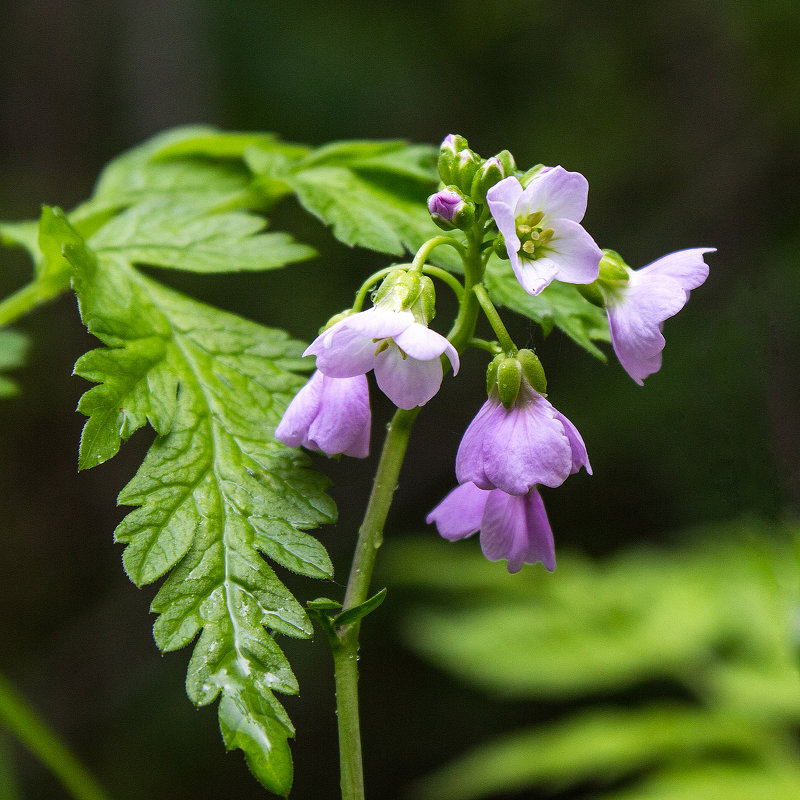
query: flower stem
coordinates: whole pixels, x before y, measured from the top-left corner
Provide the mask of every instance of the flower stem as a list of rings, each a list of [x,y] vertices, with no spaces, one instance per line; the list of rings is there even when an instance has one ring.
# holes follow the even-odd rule
[[[411,269],[421,269],[431,251],[440,245],[450,246],[456,249],[463,259],[466,257],[466,250],[461,243],[449,236],[440,235],[425,242],[418,250],[411,264]]]
[[[389,426],[374,481],[371,495],[359,533],[343,606],[344,612],[366,601],[377,552],[382,543],[383,531],[405,454],[412,425],[420,408],[409,410],[397,409]],[[360,621],[338,629],[336,638],[332,643],[335,674],[340,755],[341,789],[342,800],[364,800],[364,791],[358,701],[358,656]]]
[[[68,289],[69,285],[70,271],[64,270],[36,280],[22,287],[12,294],[0,301],[0,327],[15,321],[37,307],[51,300]]]
[[[501,346],[505,352],[513,355],[517,353],[517,348],[510,336],[491,300],[484,286],[481,284],[475,286],[473,290],[481,307],[498,339]]]
[[[51,729],[42,720],[6,679],[0,674],[0,722],[46,766],[50,769],[75,800],[109,800],[109,795],[100,787],[95,779]]]

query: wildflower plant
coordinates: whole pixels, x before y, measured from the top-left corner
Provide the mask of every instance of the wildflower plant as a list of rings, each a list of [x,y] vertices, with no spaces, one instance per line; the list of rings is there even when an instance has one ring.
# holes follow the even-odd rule
[[[481,408],[465,432],[453,465],[458,485],[426,518],[449,541],[479,533],[485,557],[517,572],[526,564],[556,565],[553,535],[538,487],[556,488],[581,468],[592,474],[586,446],[576,425],[552,404],[543,364],[534,350],[517,347],[500,316],[502,308],[522,313],[548,333],[555,326],[594,356],[605,358],[595,342],[610,339],[626,371],[639,383],[661,365],[662,325],[706,278],[705,249],[682,250],[633,272],[614,251],[601,250],[582,223],[588,200],[588,181],[560,166],[519,169],[508,150],[484,159],[459,135],[448,135],[438,151],[401,142],[336,142],[316,148],[282,142],[273,136],[195,128],[168,131],[107,165],[90,199],[69,213],[45,206],[39,221],[0,224],[2,242],[27,249],[36,267],[32,282],[0,303],[0,324],[5,325],[62,292],[75,291],[81,320],[102,345],[78,358],[75,374],[98,385],[86,391],[77,409],[88,417],[80,443],[79,467],[93,468],[115,456],[123,442],[148,423],[157,434],[142,465],[117,499],[132,509],[115,530],[128,577],[138,586],[164,579],[153,603],[155,644],[165,652],[194,644],[185,688],[197,707],[217,702],[224,746],[242,750],[255,777],[272,793],[289,795],[293,772],[288,740],[296,731],[276,695],[297,693],[298,684],[279,643],[280,636],[310,637],[316,625],[331,642],[335,671],[343,799],[363,798],[357,680],[360,626],[387,593],[370,594],[371,577],[414,420],[466,358],[487,359],[487,386],[466,388]],[[141,266],[210,274],[270,270],[314,257],[313,249],[284,232],[265,232],[265,215],[289,194],[343,242],[379,252],[384,263],[357,288],[351,308],[335,310],[311,344],[205,304],[167,287]],[[368,457],[372,422],[369,377],[397,408],[387,427],[343,597],[299,601],[278,576],[282,568],[316,580],[332,578],[333,567],[321,541],[307,532],[337,518],[328,485],[305,450],[331,456]],[[19,333],[2,330],[9,355],[0,365],[12,366],[24,356]],[[450,291],[457,301],[453,320],[436,319],[436,293]],[[475,337],[481,316],[493,332],[489,340]]]

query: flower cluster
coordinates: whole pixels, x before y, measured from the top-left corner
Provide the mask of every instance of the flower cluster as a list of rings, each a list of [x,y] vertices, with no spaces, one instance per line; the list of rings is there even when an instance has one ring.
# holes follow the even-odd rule
[[[509,572],[517,572],[523,564],[541,562],[548,571],[555,568],[553,536],[538,487],[556,488],[582,468],[592,474],[586,448],[578,429],[547,400],[543,367],[534,352],[516,348],[483,286],[483,274],[492,253],[508,262],[523,292],[533,296],[543,293],[554,280],[574,284],[585,299],[606,310],[612,345],[622,366],[638,384],[661,367],[664,321],[678,312],[709,274],[704,258],[713,248],[678,250],[634,272],[615,251],[601,250],[581,224],[587,208],[588,182],[584,176],[555,165],[520,171],[508,150],[485,160],[471,150],[463,136],[449,135],[441,145],[438,167],[442,184],[427,202],[432,221],[451,234],[426,241],[409,266],[380,271],[363,285],[353,308],[333,318],[304,353],[316,357],[317,370],[289,406],[274,435],[284,443],[336,455],[366,456],[369,450],[370,408],[366,374],[373,371],[378,387],[400,409],[410,410],[427,403],[439,390],[447,363],[458,373],[460,353],[473,342],[495,353],[487,374],[487,400],[468,427],[457,452],[455,470],[459,485],[426,517],[447,540],[458,540],[479,532],[482,551],[492,561],[506,559]],[[431,274],[445,280],[459,297],[460,310],[449,339],[427,327],[436,312]],[[465,283],[424,263],[430,250],[442,244],[454,247],[461,254]],[[472,340],[479,305],[497,336],[496,343]],[[385,275],[369,310],[360,310],[366,291]]]

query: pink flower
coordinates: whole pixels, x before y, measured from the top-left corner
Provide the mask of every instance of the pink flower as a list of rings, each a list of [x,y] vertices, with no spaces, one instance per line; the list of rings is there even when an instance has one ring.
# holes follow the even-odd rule
[[[709,270],[703,259],[704,253],[715,252],[715,248],[698,248],[679,251],[665,256],[637,271],[626,268],[628,279],[627,285],[604,285],[602,279],[599,285],[607,312],[612,344],[622,366],[639,385],[643,385],[643,379],[660,369],[665,341],[662,333],[664,321],[682,309],[689,297],[690,290],[697,288],[706,280]]]
[[[341,378],[330,377],[317,370],[306,385],[297,394],[288,407],[275,431],[275,437],[286,445],[293,447],[302,446],[312,450],[322,451],[328,456],[340,454],[361,458],[368,456],[371,418],[367,380],[364,374],[351,377]]]
[[[602,253],[590,235],[579,224],[585,213],[588,194],[588,183],[583,175],[557,167],[541,169],[524,189],[516,177],[505,178],[488,190],[486,197],[488,205],[498,229],[504,238],[507,252],[517,279],[528,294],[537,295],[555,279],[568,283],[587,284],[596,280]]]
[[[591,469],[583,440],[574,425],[523,379],[516,399],[509,409],[503,407],[496,388],[468,427],[462,439],[456,458],[456,474],[460,484],[473,483],[481,489],[499,489],[510,495],[526,495],[537,483],[555,488],[583,466],[591,475]]]
[[[456,374],[460,363],[456,350],[446,338],[417,321],[412,311],[377,306],[345,317],[320,334],[305,351],[304,355],[316,355],[318,369],[327,376],[337,378],[350,378],[374,370],[378,386],[398,408],[409,409],[426,404],[437,392],[441,384],[443,373],[440,355],[446,354]]]
[[[425,519],[428,524],[436,523],[440,535],[452,541],[468,537],[479,531],[482,551],[490,561],[506,560],[509,573],[519,572],[523,564],[541,562],[548,571],[555,570],[555,552],[552,532],[541,497],[535,487],[523,495],[510,495],[498,489],[483,490],[471,483],[464,483],[448,494],[444,499]]]

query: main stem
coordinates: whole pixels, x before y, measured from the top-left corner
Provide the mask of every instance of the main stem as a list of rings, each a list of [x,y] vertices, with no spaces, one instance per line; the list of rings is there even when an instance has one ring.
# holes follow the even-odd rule
[[[412,425],[419,411],[416,407],[411,410],[397,410],[388,428],[365,516],[359,531],[355,554],[350,573],[344,603],[344,611],[366,601],[377,552],[382,543],[383,530],[406,451]],[[364,800],[364,790],[358,700],[358,656],[360,621],[337,630],[338,637],[333,644],[339,739],[342,800]]]

